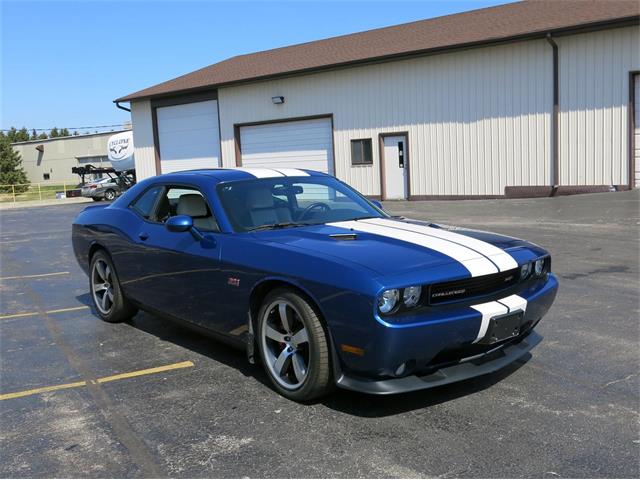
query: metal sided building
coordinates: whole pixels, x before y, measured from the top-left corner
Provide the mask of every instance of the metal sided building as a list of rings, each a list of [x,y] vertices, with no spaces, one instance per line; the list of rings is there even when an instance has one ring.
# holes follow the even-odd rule
[[[547,195],[570,191],[597,191],[611,188],[628,189],[640,184],[640,107],[640,3],[636,1],[545,0],[519,2],[235,57],[115,100],[117,105],[130,102],[138,178],[192,168],[253,166],[310,168],[331,173],[367,195],[387,199],[474,198]]]
[[[67,183],[74,186],[81,178],[70,170],[74,167],[90,165],[107,168],[112,166],[108,159],[108,140],[113,135],[127,130],[114,131],[73,136],[31,140],[12,144],[13,149],[19,153],[22,159],[22,165],[30,183],[58,184]]]

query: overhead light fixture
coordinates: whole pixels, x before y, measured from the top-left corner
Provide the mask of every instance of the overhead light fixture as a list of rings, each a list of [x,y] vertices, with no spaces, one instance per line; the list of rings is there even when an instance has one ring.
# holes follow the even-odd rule
[[[283,96],[273,96],[272,99],[273,104],[284,104],[285,102],[285,97]]]

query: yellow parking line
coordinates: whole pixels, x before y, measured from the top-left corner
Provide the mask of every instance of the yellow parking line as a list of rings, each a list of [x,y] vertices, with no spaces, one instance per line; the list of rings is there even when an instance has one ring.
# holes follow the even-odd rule
[[[186,368],[193,367],[194,363],[190,361],[186,361],[178,363],[152,368],[120,374],[99,378],[94,381],[90,380],[89,382],[101,383],[105,383],[117,380],[130,378],[157,373]],[[0,394],[0,400],[4,400],[39,394],[54,391],[85,386],[87,385],[87,381],[80,381],[76,382],[27,390],[4,394]]]
[[[63,272],[58,272],[42,274],[25,275],[19,276],[0,277],[0,281],[9,280],[19,279],[38,278],[51,276],[66,275],[70,273],[71,272],[65,271]]]
[[[54,314],[81,310],[85,310],[91,308],[88,306],[80,306],[78,307],[74,307],[58,309],[50,310],[43,312],[46,314]],[[35,316],[40,314],[42,312],[26,312],[22,313],[13,314],[5,315],[1,315],[0,320],[15,318],[24,317]]]

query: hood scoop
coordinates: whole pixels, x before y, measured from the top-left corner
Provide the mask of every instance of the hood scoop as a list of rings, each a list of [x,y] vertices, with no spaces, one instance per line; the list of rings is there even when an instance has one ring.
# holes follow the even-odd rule
[[[357,234],[355,233],[339,233],[335,234],[330,234],[329,237],[337,241],[352,241],[357,239]]]

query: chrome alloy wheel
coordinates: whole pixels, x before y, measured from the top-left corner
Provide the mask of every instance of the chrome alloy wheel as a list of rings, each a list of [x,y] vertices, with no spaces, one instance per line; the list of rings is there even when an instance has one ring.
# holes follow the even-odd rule
[[[266,365],[272,377],[285,389],[294,390],[302,386],[307,377],[310,357],[308,332],[297,309],[289,302],[283,299],[278,299],[267,307],[261,321],[261,339]]]
[[[114,295],[112,271],[107,263],[104,260],[100,259],[94,263],[91,279],[92,292],[95,305],[102,314],[107,315],[110,313],[114,305]]]

